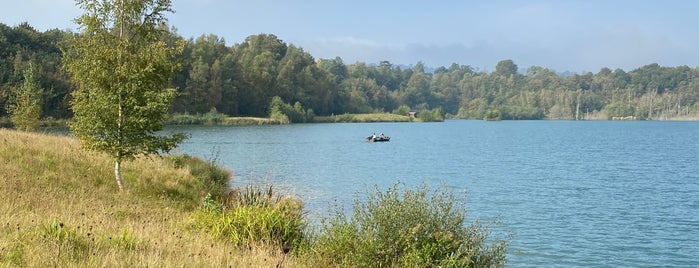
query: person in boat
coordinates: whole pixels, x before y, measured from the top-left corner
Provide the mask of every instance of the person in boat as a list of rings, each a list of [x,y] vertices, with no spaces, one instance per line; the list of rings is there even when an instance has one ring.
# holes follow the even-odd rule
[[[380,135],[380,139],[385,139],[385,137],[384,133],[381,133]]]
[[[375,133],[373,133],[371,137],[372,140],[375,140],[377,137]]]

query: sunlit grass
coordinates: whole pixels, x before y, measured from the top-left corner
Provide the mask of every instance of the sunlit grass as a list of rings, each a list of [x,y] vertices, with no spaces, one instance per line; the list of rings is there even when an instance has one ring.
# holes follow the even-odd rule
[[[0,194],[5,198],[0,204],[0,266],[39,267],[56,266],[85,267],[274,267],[283,262],[285,267],[303,266],[279,250],[261,246],[242,248],[201,231],[190,228],[193,213],[198,210],[205,195],[205,187],[191,172],[191,161],[178,167],[172,157],[150,157],[124,163],[123,168],[126,191],[120,193],[114,179],[111,160],[103,155],[82,150],[77,141],[68,137],[36,134],[0,129]]]
[[[122,171],[127,191],[119,191],[113,175],[113,162],[102,154],[82,150],[77,141],[69,137],[44,135],[0,129],[0,194],[5,198],[0,204],[0,267],[316,267],[379,266],[383,267],[428,266],[456,267],[481,264],[498,267],[504,264],[505,240],[487,240],[490,231],[476,223],[463,225],[464,208],[447,193],[435,192],[436,198],[427,199],[428,189],[406,190],[401,198],[395,186],[384,194],[377,189],[369,194],[369,201],[355,200],[355,215],[369,215],[361,219],[339,213],[325,221],[332,223],[316,233],[306,227],[302,201],[292,197],[278,194],[270,188],[247,187],[226,193],[224,186],[231,174],[212,163],[185,155],[143,158],[124,163]]]

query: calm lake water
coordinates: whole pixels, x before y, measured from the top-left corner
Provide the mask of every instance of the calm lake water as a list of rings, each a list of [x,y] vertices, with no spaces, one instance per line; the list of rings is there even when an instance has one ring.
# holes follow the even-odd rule
[[[699,122],[509,121],[496,122],[449,120],[442,123],[394,123],[302,124],[274,126],[228,127],[171,127],[193,136],[180,147],[180,152],[212,159],[234,171],[234,185],[258,184],[274,186],[279,190],[296,195],[303,199],[311,219],[325,216],[331,204],[338,203],[350,209],[353,199],[375,184],[384,189],[399,181],[410,187],[426,183],[432,186],[444,184],[465,195],[470,219],[478,219],[485,223],[497,220],[496,234],[509,233],[513,234],[508,253],[508,267],[699,267]],[[369,144],[362,139],[374,132],[391,136],[391,142]]]

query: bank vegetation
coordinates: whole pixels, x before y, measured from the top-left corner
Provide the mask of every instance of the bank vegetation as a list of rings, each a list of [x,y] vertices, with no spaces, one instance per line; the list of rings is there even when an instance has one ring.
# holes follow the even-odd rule
[[[343,210],[334,210],[322,220],[321,226],[308,226],[302,201],[295,197],[279,193],[271,186],[254,185],[233,189],[226,187],[233,174],[212,162],[185,155],[139,157],[124,164],[123,172],[126,189],[120,192],[113,182],[112,160],[103,154],[83,150],[74,138],[0,129],[0,194],[6,198],[0,205],[0,267],[297,267],[403,267],[412,265],[422,267],[501,267],[506,261],[507,237],[492,237],[488,225],[465,221],[466,211],[458,196],[443,188],[404,189],[399,183],[388,189],[371,189],[366,200],[356,200],[352,214],[346,215]]]

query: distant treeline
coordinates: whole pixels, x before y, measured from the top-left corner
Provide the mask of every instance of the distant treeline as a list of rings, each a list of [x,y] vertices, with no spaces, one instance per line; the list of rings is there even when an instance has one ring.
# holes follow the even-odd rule
[[[211,34],[188,40],[186,49],[179,59],[181,71],[173,78],[170,87],[177,88],[179,95],[169,111],[180,114],[204,114],[214,110],[229,116],[245,116],[268,117],[275,112],[274,107],[293,107],[307,115],[329,115],[402,111],[438,111],[455,118],[550,119],[699,119],[699,69],[686,66],[665,67],[652,63],[628,72],[603,68],[597,73],[562,75],[544,67],[532,66],[522,73],[512,60],[501,60],[492,72],[480,72],[467,65],[453,64],[447,67],[439,67],[429,73],[421,61],[409,68],[402,68],[387,61],[371,64],[360,62],[347,64],[339,57],[332,59],[316,59],[301,48],[284,42],[271,33],[250,36],[240,43],[227,47],[222,37]],[[73,84],[61,66],[62,55],[60,46],[65,37],[75,33],[56,29],[40,33],[26,23],[11,27],[0,23],[0,117],[6,117],[8,105],[13,102],[13,92],[23,84],[23,72],[31,67],[42,90],[42,117],[71,118],[70,95]],[[170,42],[183,38],[173,31],[163,28],[163,37]]]

